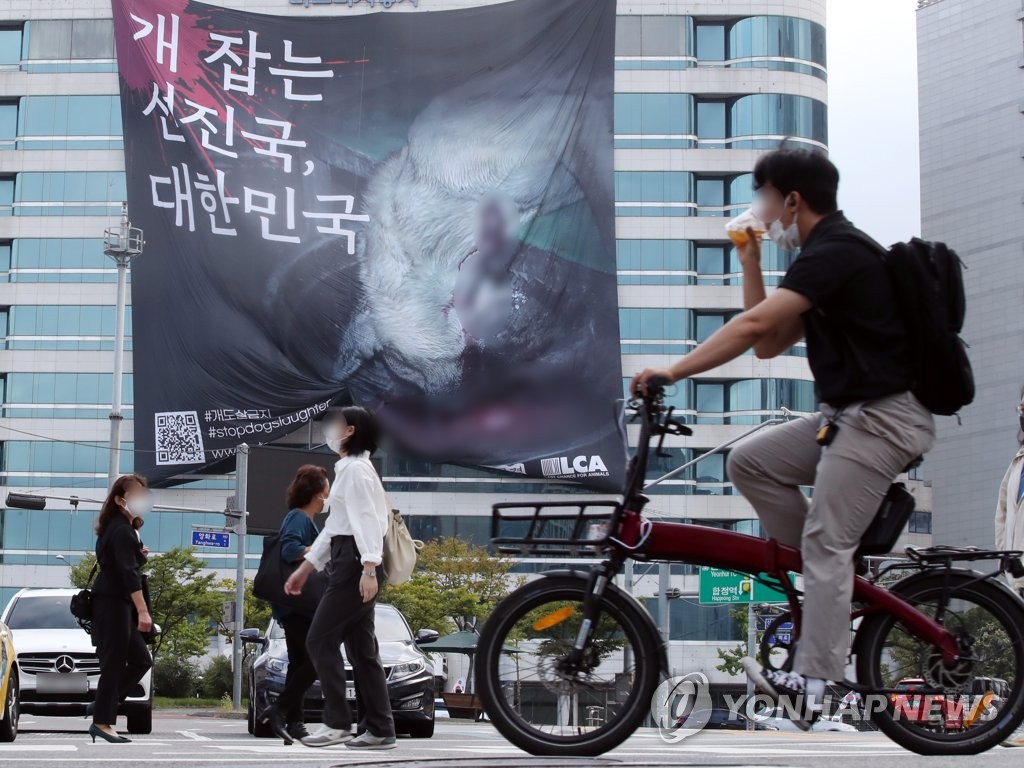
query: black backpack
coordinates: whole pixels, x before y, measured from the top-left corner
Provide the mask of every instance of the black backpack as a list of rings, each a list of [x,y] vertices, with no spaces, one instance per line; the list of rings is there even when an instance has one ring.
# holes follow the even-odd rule
[[[974,379],[965,344],[959,336],[964,320],[966,305],[962,271],[964,266],[958,255],[943,243],[926,241],[916,237],[906,243],[897,243],[887,250],[865,234],[857,231],[858,239],[880,252],[894,285],[895,294],[911,336],[914,354],[912,391],[925,407],[936,415],[953,415],[973,401],[975,390]]]

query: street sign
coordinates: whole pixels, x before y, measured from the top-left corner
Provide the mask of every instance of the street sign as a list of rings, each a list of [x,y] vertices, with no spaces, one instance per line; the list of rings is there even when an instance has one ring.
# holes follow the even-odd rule
[[[769,635],[767,641],[769,645],[773,645],[780,644],[787,645],[791,644],[793,627],[793,623],[790,621],[782,623],[777,627],[772,635]]]
[[[230,534],[222,530],[208,530],[196,529],[192,531],[192,546],[202,546],[228,549],[230,546]]]
[[[787,599],[785,594],[756,581],[749,575],[702,565],[700,572],[699,589],[699,603],[704,604],[769,603],[786,603]],[[792,573],[789,578],[792,582]]]

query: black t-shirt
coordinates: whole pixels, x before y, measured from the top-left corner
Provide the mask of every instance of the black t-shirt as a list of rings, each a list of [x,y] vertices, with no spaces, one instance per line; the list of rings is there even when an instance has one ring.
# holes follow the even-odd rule
[[[878,252],[848,234],[856,230],[840,211],[823,218],[812,230],[798,257],[787,272],[779,286],[800,293],[814,305],[803,315],[810,368],[815,378],[819,401],[837,407],[855,402],[874,399],[909,390],[911,379],[909,335],[896,303],[892,283]]]

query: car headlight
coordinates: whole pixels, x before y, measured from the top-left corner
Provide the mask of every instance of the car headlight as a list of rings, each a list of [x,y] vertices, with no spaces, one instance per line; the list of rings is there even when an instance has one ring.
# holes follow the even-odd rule
[[[410,677],[418,674],[422,672],[427,668],[423,661],[414,661],[412,662],[401,663],[392,667],[391,673],[389,679],[393,681]]]
[[[268,670],[277,673],[283,674],[286,672],[288,665],[287,661],[274,658],[269,660],[267,663]]]

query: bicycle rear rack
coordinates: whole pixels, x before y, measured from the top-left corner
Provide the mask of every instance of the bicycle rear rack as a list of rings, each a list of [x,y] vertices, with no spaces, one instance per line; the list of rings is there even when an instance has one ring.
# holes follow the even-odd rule
[[[597,557],[609,542],[609,523],[621,506],[620,501],[582,501],[501,503],[493,505],[491,525],[491,542],[499,553],[540,556],[581,557]]]
[[[905,553],[910,560],[923,567],[950,567],[956,562],[972,562],[984,560],[1000,560],[1000,570],[1008,572],[1016,578],[1024,577],[1024,564],[1021,560],[1024,550],[992,550],[969,546],[962,547],[939,545],[926,548],[907,547]]]

